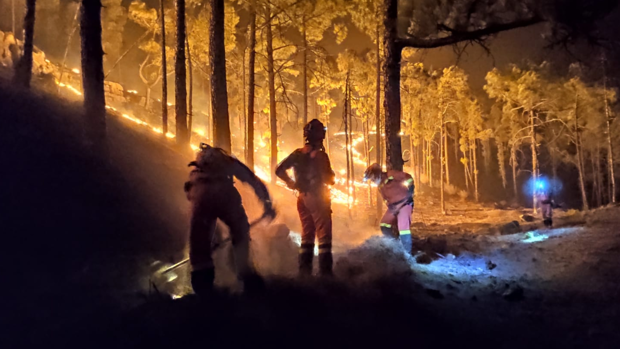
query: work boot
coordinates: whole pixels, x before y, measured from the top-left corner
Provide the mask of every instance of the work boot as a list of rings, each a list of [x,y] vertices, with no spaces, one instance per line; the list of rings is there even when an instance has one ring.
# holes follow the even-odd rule
[[[550,228],[552,227],[553,223],[552,219],[550,218],[546,218],[546,220],[545,218],[543,222],[545,226],[545,227]]]
[[[215,272],[214,268],[192,271],[191,276],[191,282],[194,293],[200,296],[207,296],[212,294],[215,277]]]
[[[412,239],[411,234],[400,234],[400,240],[406,253],[411,254],[412,252]]]
[[[314,249],[313,245],[310,249],[309,245],[307,249],[302,247],[302,249],[299,254],[299,272],[300,276],[304,277],[312,275],[313,265]]]
[[[333,259],[331,251],[327,252],[319,253],[319,275],[323,277],[329,276],[333,276]]]

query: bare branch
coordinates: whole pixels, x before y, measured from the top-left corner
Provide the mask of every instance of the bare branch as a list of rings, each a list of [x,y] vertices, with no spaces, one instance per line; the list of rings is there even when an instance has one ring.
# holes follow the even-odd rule
[[[419,48],[434,48],[452,45],[462,42],[480,40],[489,36],[497,34],[501,32],[529,26],[540,23],[544,21],[541,17],[535,16],[530,18],[508,23],[498,24],[492,25],[482,29],[471,31],[466,31],[462,32],[458,31],[451,31],[451,35],[445,37],[428,39],[423,39],[415,37],[399,38],[396,43],[402,48],[406,47]]]

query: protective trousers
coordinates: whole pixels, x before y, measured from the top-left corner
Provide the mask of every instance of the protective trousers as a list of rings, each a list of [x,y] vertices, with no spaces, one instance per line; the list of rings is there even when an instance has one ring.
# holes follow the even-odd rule
[[[312,275],[315,240],[318,238],[319,250],[319,273],[326,276],[332,274],[333,259],[332,254],[332,227],[331,206],[328,193],[300,193],[297,203],[297,206],[302,226],[301,243],[299,255],[299,270],[301,275]]]
[[[413,204],[406,204],[403,206],[399,205],[395,207],[391,205],[388,205],[388,209],[381,220],[380,226],[383,235],[393,237],[393,226],[398,226],[399,236],[404,248],[407,253],[411,253],[412,247],[411,230],[411,219],[413,208]]]
[[[550,227],[552,226],[552,204],[550,203],[546,203],[543,201],[540,206],[541,211],[543,220],[545,226]]]
[[[241,198],[232,183],[197,183],[192,186],[192,207],[190,227],[190,261],[192,268],[192,285],[196,294],[212,290],[215,274],[214,265],[212,255],[212,245],[215,232],[216,224],[218,218],[229,227],[238,278],[243,280],[256,274],[249,260],[249,225],[247,216],[241,202]]]

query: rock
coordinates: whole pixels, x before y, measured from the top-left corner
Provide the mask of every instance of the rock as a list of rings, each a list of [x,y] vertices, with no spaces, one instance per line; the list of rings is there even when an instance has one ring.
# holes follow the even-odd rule
[[[507,289],[502,295],[505,300],[510,301],[518,301],[523,300],[524,296],[524,292],[523,288],[517,285]]]
[[[535,217],[531,215],[525,214],[524,214],[520,216],[521,220],[525,222],[533,222],[535,221]]]
[[[430,296],[435,299],[443,299],[444,297],[442,293],[438,290],[432,289],[425,289],[426,293]]]
[[[432,258],[428,255],[425,253],[422,254],[416,257],[416,263],[421,264],[429,264],[432,262]]]
[[[488,270],[492,270],[496,268],[497,266],[496,264],[489,260],[486,262],[486,266]]]
[[[500,234],[503,235],[509,235],[518,233],[521,231],[520,226],[518,221],[513,221],[511,222],[506,224],[500,227]]]

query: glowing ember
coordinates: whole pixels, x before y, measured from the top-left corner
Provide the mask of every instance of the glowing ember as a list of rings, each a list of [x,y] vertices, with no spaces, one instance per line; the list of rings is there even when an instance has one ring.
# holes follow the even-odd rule
[[[76,68],[72,69],[72,73],[73,72],[77,74],[80,74],[80,70]]]

